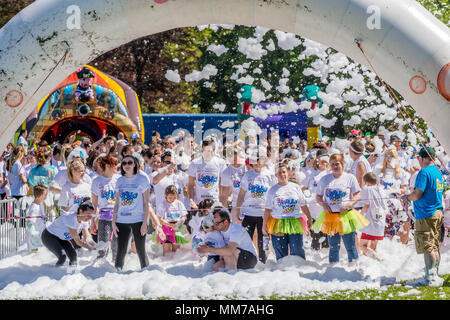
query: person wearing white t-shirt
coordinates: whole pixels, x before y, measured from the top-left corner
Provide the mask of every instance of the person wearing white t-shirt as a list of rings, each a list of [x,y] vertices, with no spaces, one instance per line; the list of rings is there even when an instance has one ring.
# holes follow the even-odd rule
[[[318,151],[316,155],[317,155],[314,165],[314,170],[309,176],[303,184],[302,190],[305,196],[308,207],[312,218],[313,224],[323,210],[322,206],[316,201],[316,192],[319,182],[321,178],[329,173],[329,158],[328,153],[325,149],[324,151]],[[310,230],[312,239],[311,244],[311,248],[314,250],[320,250],[320,248],[329,248],[327,236],[322,231],[314,232],[314,230]]]
[[[8,181],[8,177],[4,158],[5,154],[6,153],[4,153],[0,162],[0,200],[2,200],[6,198],[9,190]]]
[[[149,215],[155,226],[157,234],[164,240],[165,236],[161,229],[159,221],[154,212],[149,206],[149,196],[150,182],[148,176],[141,174],[139,160],[133,156],[125,156],[122,161],[120,168],[122,176],[118,178],[115,189],[116,195],[116,199],[113,213],[112,224],[113,233],[118,242],[118,250],[115,262],[115,268],[122,271],[127,250],[130,234],[133,233],[136,250],[140,261],[141,268],[145,268],[149,263],[145,248],[145,240]]]
[[[161,156],[161,160],[163,167],[157,170],[153,176],[152,174],[152,182],[155,195],[155,210],[158,214],[158,212],[165,201],[165,192],[167,187],[171,185],[177,185],[177,177],[175,173],[176,162],[172,160],[172,151],[165,151]]]
[[[364,176],[365,186],[361,191],[361,195],[363,206],[361,213],[369,220],[370,224],[361,230],[361,238],[359,244],[362,252],[366,255],[373,258],[377,258],[376,250],[378,241],[383,240],[384,239],[384,235],[386,220],[386,215],[388,211],[387,201],[386,200],[387,196],[382,187],[377,184],[377,176],[373,173],[369,173]]]
[[[232,211],[232,221],[239,224],[239,216],[243,215],[242,225],[248,232],[252,239],[256,228],[257,234],[257,239],[259,258],[264,264],[267,258],[264,250],[263,241],[263,225],[264,207],[268,190],[277,183],[275,175],[265,167],[267,157],[263,155],[259,155],[253,166],[253,169],[246,172],[242,178],[236,206]]]
[[[385,153],[381,169],[376,172],[378,182],[388,194],[389,200],[388,199],[389,212],[386,218],[387,226],[386,231],[386,235],[391,238],[398,234],[403,244],[407,244],[409,241],[409,236],[411,225],[406,212],[404,212],[402,204],[398,196],[406,194],[410,176],[410,174],[401,168],[397,152],[394,148],[388,148]]]
[[[303,248],[303,233],[307,231],[304,230],[300,219],[304,215],[309,228],[313,222],[304,196],[300,186],[288,181],[288,175],[287,164],[283,163],[278,166],[276,176],[279,182],[270,188],[266,196],[263,226],[263,234],[271,234],[272,243],[275,253],[277,261],[278,260],[288,255],[294,255],[299,256],[305,259],[305,252]]]
[[[225,243],[225,246],[221,248],[216,248],[205,244],[198,247],[197,250],[200,253],[211,253],[223,257],[224,266],[234,270],[239,269],[250,269],[254,268],[258,261],[256,250],[248,233],[241,225],[231,222],[229,211],[225,208],[221,208],[214,211],[214,229],[221,232]]]
[[[178,197],[178,188],[174,185],[170,185],[166,187],[164,195],[165,200],[158,208],[156,213],[162,226],[162,229],[166,236],[164,240],[160,239],[159,237],[155,237],[156,242],[162,244],[163,248],[163,256],[170,252],[175,252],[179,249],[181,244],[189,243],[190,237],[184,224],[186,219],[187,211],[183,203],[177,199]]]
[[[61,213],[64,214],[75,211],[78,206],[82,203],[83,199],[87,197],[91,198],[91,183],[84,182],[83,178],[85,175],[85,165],[81,160],[77,159],[70,162],[67,170],[68,182],[66,182],[62,188],[59,201],[59,205],[61,209]]]
[[[94,208],[91,202],[86,199],[76,210],[74,213],[60,216],[42,232],[41,238],[43,245],[49,249],[58,259],[56,266],[62,266],[68,257],[70,262],[69,266],[76,266],[77,262],[77,253],[72,242],[73,241],[77,246],[92,250],[95,244],[89,232],[89,223],[95,213]],[[81,231],[83,235],[81,239],[79,236]]]
[[[244,175],[246,170],[241,153],[239,149],[234,149],[233,154],[233,161],[223,172],[221,182],[221,188],[220,201],[224,207],[228,207],[228,200],[231,196],[232,200],[231,203],[231,207],[235,207],[237,202],[238,195],[240,190],[240,184],[241,180]]]
[[[355,241],[355,231],[367,225],[368,221],[352,208],[360,200],[360,186],[354,175],[344,172],[344,158],[342,154],[333,154],[330,158],[330,163],[331,173],[324,176],[319,182],[316,194],[316,200],[323,207],[324,211],[316,221],[313,226],[314,231],[318,232],[320,230],[328,235],[328,240],[330,248],[329,255],[329,262],[332,264],[339,262],[339,252],[342,238],[347,251],[349,263],[353,265],[357,263],[358,258],[358,254]]]
[[[101,175],[94,179],[91,187],[92,197],[92,202],[99,215],[99,217],[95,219],[91,225],[91,231],[97,233],[98,237],[98,242],[109,242],[111,239],[112,257],[114,262],[117,254],[117,238],[112,237],[112,219],[114,206],[116,198],[115,188],[117,181],[120,176],[117,172],[117,168],[118,160],[114,157],[110,155],[100,157],[97,164],[101,170]],[[98,255],[98,259],[106,256],[109,250],[99,250]]]
[[[22,146],[16,146],[12,151],[10,156],[9,161],[6,167],[8,171],[8,178],[10,186],[11,196],[18,200],[27,195],[27,189],[28,191],[27,182],[27,177],[25,169],[22,164],[22,160],[24,156],[24,150]]]
[[[191,209],[197,209],[199,202],[207,198],[211,198],[219,202],[219,188],[221,176],[223,171],[226,167],[226,163],[225,160],[218,158],[215,154],[215,141],[211,138],[206,138],[202,143],[202,157],[196,159],[191,162],[188,170],[189,178],[187,187]]]
[[[48,190],[47,186],[40,184],[33,187],[33,191],[34,199],[27,211],[27,217],[30,217],[27,222],[27,237],[26,235],[28,251],[31,252],[37,252],[38,248],[42,246],[41,235],[42,232],[45,228],[45,213],[44,209],[43,204],[47,196]]]

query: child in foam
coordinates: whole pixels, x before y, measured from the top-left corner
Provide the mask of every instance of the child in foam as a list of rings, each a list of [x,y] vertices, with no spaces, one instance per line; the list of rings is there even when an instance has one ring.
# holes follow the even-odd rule
[[[33,187],[33,192],[34,198],[33,202],[29,208],[27,212],[27,216],[34,217],[27,220],[27,247],[29,252],[37,252],[38,248],[42,246],[41,235],[42,232],[45,228],[45,214],[43,204],[47,196],[48,191],[47,187],[41,184],[38,184]]]
[[[174,185],[169,185],[165,191],[165,200],[160,207],[158,207],[157,215],[162,226],[163,233],[167,236],[164,240],[160,239],[155,233],[155,242],[162,244],[163,248],[163,256],[170,252],[175,252],[179,249],[181,244],[189,243],[190,235],[184,224],[187,215],[187,211],[183,203],[178,200],[178,188]]]
[[[317,202],[320,203],[324,210],[319,216],[311,228],[316,232],[321,231],[328,235],[328,240],[330,248],[329,257],[329,262],[332,264],[339,262],[339,255],[341,240],[342,238],[348,254],[348,262],[354,266],[359,258],[355,241],[355,232],[370,224],[360,213],[352,208],[360,200],[360,186],[354,175],[344,172],[344,158],[342,154],[333,154],[330,158],[330,163],[331,173],[322,177],[317,188],[316,197]]]
[[[384,234],[386,214],[388,213],[387,199],[387,195],[383,188],[377,184],[377,176],[373,173],[366,173],[363,178],[366,186],[361,190],[361,203],[363,206],[361,213],[369,220],[370,224],[361,230],[361,239],[359,244],[362,252],[366,255],[373,258],[377,259],[376,249],[378,241],[384,240]]]
[[[209,215],[204,216],[201,222],[201,229],[193,238],[191,244],[194,252],[201,256],[205,255],[198,252],[197,249],[199,246],[204,245],[210,246],[216,248],[221,248],[225,246],[225,242],[223,237],[219,231],[214,230],[214,216],[211,214],[207,214]],[[213,271],[219,271],[220,268],[225,268],[225,264],[223,258],[217,254],[209,253],[206,255],[208,256],[207,261],[213,260],[214,264],[212,267]]]

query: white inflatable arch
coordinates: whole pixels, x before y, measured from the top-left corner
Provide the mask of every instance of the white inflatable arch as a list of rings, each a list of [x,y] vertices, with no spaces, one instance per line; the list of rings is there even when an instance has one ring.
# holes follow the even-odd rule
[[[355,43],[355,39],[359,40],[364,50],[381,77],[401,94],[429,124],[446,150],[450,150],[450,33],[448,27],[434,17],[414,0],[93,0],[38,0],[19,13],[0,30],[0,151],[11,139],[14,132],[31,112],[42,98],[76,69],[104,53],[140,37],[180,27],[215,24],[256,25],[297,34],[332,47],[358,62],[368,66],[365,58]],[[62,59],[68,49],[68,54]]]

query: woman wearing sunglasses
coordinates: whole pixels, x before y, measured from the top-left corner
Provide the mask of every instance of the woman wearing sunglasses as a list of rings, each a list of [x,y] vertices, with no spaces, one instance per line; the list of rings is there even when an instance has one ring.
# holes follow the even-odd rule
[[[140,168],[139,161],[133,156],[125,156],[120,166],[121,176],[117,181],[115,190],[116,194],[116,199],[113,213],[112,226],[114,234],[118,241],[118,248],[115,262],[115,266],[118,270],[122,270],[131,232],[133,235],[136,249],[140,262],[141,268],[145,268],[149,264],[147,255],[145,249],[145,239],[147,232],[149,214],[156,228],[157,235],[164,240],[165,236],[162,231],[161,226],[154,212],[149,205],[150,182],[148,176],[140,173]]]

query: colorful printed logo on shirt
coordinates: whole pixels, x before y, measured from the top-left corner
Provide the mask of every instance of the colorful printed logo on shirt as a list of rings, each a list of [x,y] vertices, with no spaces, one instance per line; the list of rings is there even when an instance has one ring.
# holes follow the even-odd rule
[[[276,201],[278,206],[282,208],[284,216],[285,215],[290,214],[296,211],[295,210],[298,200],[294,199],[283,199],[277,198]]]
[[[115,201],[115,192],[114,190],[110,190],[106,191],[107,190],[102,190],[101,193],[101,198],[106,200],[109,203],[114,203]]]
[[[172,213],[167,214],[167,219],[170,221],[175,222],[179,220],[181,216],[181,214],[180,213],[176,213],[172,212]]]
[[[248,191],[250,191],[252,199],[253,198],[263,198],[264,194],[267,192],[268,188],[261,185],[253,184],[250,183],[248,189]]]
[[[127,191],[121,191],[120,194],[120,199],[122,202],[122,206],[129,206],[133,205],[134,201],[138,196],[138,193],[135,193]]]
[[[444,181],[441,179],[438,178],[436,179],[437,191],[443,191],[444,189]]]
[[[327,189],[325,194],[326,198],[328,198],[330,202],[330,204],[341,204],[343,199],[347,194],[347,193],[341,190],[331,189]]]
[[[82,205],[80,204],[83,203],[83,197],[75,195],[74,194],[73,201],[74,199],[74,204],[78,205]]]
[[[232,182],[233,184],[233,188],[240,188],[240,179],[236,178],[234,178]]]
[[[209,189],[214,187],[218,180],[218,178],[214,176],[205,175],[203,174],[199,174],[197,180],[199,182],[200,182],[203,188],[207,188]]]
[[[72,238],[71,234],[69,232],[65,232],[64,234],[64,238],[67,240],[71,240]]]
[[[391,183],[384,181],[382,178],[380,181],[380,185],[382,185],[383,186],[385,190],[393,186],[394,184],[395,183]]]

